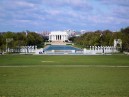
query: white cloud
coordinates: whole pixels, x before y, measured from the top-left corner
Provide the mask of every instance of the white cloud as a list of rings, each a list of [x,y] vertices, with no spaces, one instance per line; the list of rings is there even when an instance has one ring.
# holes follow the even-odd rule
[[[29,2],[21,1],[17,1],[13,3],[17,5],[15,6],[26,7],[35,7],[35,4]]]
[[[0,0],[0,21],[6,21],[3,23],[9,24],[10,26],[7,27],[14,27],[10,25],[12,24],[17,24],[17,29],[24,28],[29,27],[27,28],[33,29],[50,28],[50,29],[66,28],[75,28],[75,30],[78,29],[82,28],[85,29],[85,27],[90,28],[91,24],[93,27],[94,28],[104,26],[102,27],[107,27],[104,25],[129,25],[129,18],[128,20],[129,14],[129,7],[125,5],[129,5],[127,4],[126,4],[129,0],[120,0],[121,1],[113,0],[36,0]],[[2,25],[4,29],[4,24],[1,23],[1,27],[2,29]]]

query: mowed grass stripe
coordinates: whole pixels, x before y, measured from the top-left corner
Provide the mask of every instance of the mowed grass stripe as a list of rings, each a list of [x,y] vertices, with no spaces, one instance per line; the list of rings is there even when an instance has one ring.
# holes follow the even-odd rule
[[[125,55],[114,55],[108,56],[104,55],[98,56],[56,56],[58,55],[54,56],[55,55],[51,56],[42,56],[26,55],[3,55],[5,56],[0,56],[0,66],[14,66],[31,65],[103,65],[120,66],[129,66],[129,56]]]
[[[28,65],[30,66],[26,65],[27,66],[23,65],[21,66],[0,66],[0,68],[14,68],[12,67],[17,68],[21,67],[25,68],[28,67],[26,68],[33,67],[63,67],[61,68],[66,67],[78,67],[76,68],[81,67],[83,67],[81,68],[86,67],[86,68],[91,67],[104,68],[129,68],[129,66],[117,66],[103,65]]]

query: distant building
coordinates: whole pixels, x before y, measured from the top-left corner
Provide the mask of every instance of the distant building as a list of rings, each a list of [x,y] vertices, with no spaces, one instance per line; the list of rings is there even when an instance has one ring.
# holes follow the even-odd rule
[[[48,31],[44,31],[40,33],[42,36],[49,36],[50,32]]]

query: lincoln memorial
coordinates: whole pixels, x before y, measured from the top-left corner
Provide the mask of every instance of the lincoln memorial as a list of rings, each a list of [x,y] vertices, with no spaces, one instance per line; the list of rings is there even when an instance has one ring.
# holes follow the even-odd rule
[[[49,35],[49,41],[59,41],[66,42],[64,41],[68,40],[68,33],[65,31],[52,31]]]

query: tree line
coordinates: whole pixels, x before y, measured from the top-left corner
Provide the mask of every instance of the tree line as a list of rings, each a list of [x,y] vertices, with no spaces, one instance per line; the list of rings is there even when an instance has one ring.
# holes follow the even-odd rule
[[[74,41],[72,42],[76,43],[74,44],[83,48],[87,48],[91,46],[113,46],[114,40],[115,39],[121,39],[122,41],[122,51],[129,51],[129,27],[127,27],[120,30],[121,31],[113,32],[109,30],[105,30],[103,31],[99,30],[92,32],[88,32],[84,34],[83,34],[79,37],[72,37],[68,40]],[[14,49],[20,48],[22,46],[32,46],[37,45],[37,47],[43,47],[45,41],[47,41],[47,38],[46,38],[39,34],[34,32],[27,31],[25,32],[18,32],[16,33],[12,32],[8,32],[0,33],[0,52],[2,52],[6,51],[7,48]]]
[[[91,46],[113,46],[114,42],[114,39],[121,39],[122,41],[122,51],[129,51],[129,27],[125,27],[127,28],[121,29],[121,30],[117,32],[113,32],[109,30],[106,30],[102,31],[98,30],[93,32],[88,32],[84,34],[79,37],[72,37],[71,39],[75,44],[75,45],[79,46],[83,48],[86,47],[84,48],[89,48]]]
[[[8,32],[0,33],[0,52],[2,52],[6,51],[7,48],[14,49],[20,48],[22,46],[33,46],[37,45],[37,47],[42,47],[44,43],[44,39],[41,35],[34,32],[27,31],[25,32],[16,32],[18,33],[10,32],[11,31]]]

